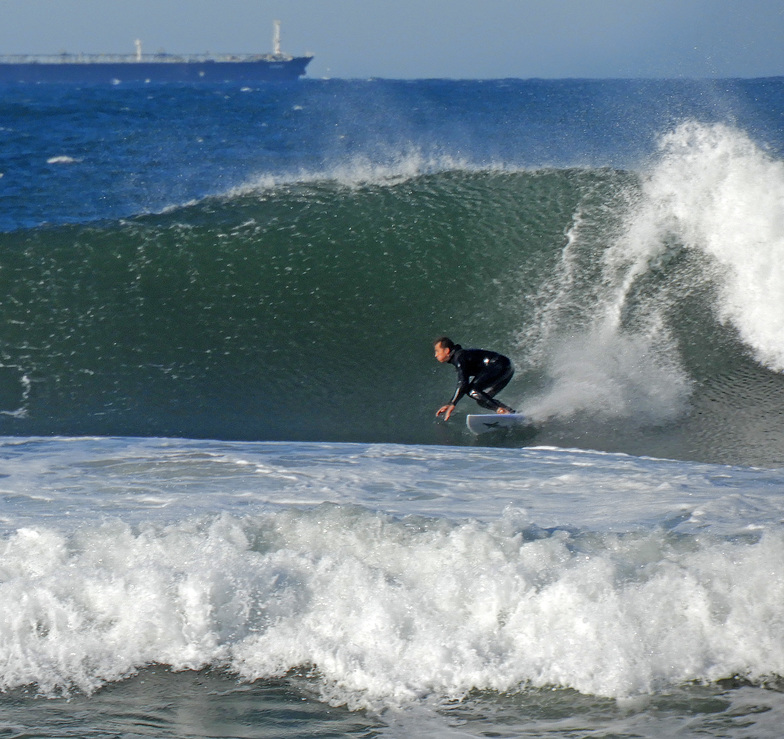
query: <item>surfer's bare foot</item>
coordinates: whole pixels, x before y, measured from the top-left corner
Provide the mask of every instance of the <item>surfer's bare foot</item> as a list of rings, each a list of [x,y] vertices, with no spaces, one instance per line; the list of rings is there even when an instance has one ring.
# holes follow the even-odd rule
[[[510,410],[500,407],[499,407],[496,412],[498,414],[506,414],[510,413]]]

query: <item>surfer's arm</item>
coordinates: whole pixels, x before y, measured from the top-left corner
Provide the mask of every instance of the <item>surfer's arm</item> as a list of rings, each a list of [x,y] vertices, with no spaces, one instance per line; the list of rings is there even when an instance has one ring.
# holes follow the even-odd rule
[[[438,416],[444,415],[444,420],[448,420],[452,414],[458,401],[467,392],[469,385],[469,379],[462,359],[463,353],[461,349],[450,357],[449,362],[455,367],[457,374],[457,384],[451,400],[445,405],[440,408],[435,414]]]
[[[455,409],[457,403],[463,395],[465,395],[469,383],[465,377],[461,369],[458,366],[458,383],[452,398],[448,403],[440,408],[436,414],[437,416],[444,415],[444,420],[448,420]]]
[[[445,407],[452,406],[454,408],[459,400],[468,392],[470,382],[465,370],[461,365],[456,363],[455,365],[457,372],[457,384],[455,390],[451,399]]]

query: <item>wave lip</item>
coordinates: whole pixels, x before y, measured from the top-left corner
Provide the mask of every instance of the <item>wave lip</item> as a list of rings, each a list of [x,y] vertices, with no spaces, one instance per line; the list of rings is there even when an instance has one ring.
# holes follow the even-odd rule
[[[771,157],[743,131],[723,124],[706,124],[688,121],[661,137],[658,152],[645,172],[624,184],[619,178],[597,206],[593,192],[586,191],[565,232],[566,241],[553,274],[543,282],[536,298],[537,309],[532,324],[518,332],[522,355],[548,378],[545,391],[527,396],[522,410],[537,419],[586,417],[625,420],[641,426],[679,423],[705,402],[699,391],[720,382],[721,368],[734,380],[740,398],[749,370],[743,366],[749,356],[774,373],[784,371],[784,311],[779,296],[784,294],[784,163]]]
[[[769,156],[743,132],[722,124],[710,126],[689,123],[681,126],[662,140],[660,162],[643,185],[644,208],[639,218],[662,241],[675,235],[685,248],[697,251],[711,258],[717,267],[715,277],[721,296],[717,307],[720,320],[732,324],[759,362],[777,372],[784,370],[784,313],[779,296],[784,295],[784,163]]]
[[[354,155],[326,167],[309,169],[301,168],[292,172],[273,174],[267,173],[249,178],[246,182],[227,191],[224,196],[230,198],[263,192],[284,186],[332,183],[351,188],[374,186],[395,186],[420,177],[451,172],[462,173],[524,172],[527,168],[500,163],[476,163],[466,158],[447,154],[427,153],[422,149],[410,148],[383,156]]]

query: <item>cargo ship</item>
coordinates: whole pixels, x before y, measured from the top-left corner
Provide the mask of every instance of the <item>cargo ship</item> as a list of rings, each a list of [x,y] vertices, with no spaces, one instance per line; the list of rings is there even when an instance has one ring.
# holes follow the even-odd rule
[[[162,53],[143,54],[141,40],[135,40],[136,54],[97,54],[13,55],[0,56],[0,83],[57,83],[102,84],[178,82],[186,83],[203,82],[244,82],[291,81],[303,76],[313,56],[309,54],[297,57],[282,53],[280,47],[280,22],[274,21],[273,53],[261,54],[218,54],[178,55]]]

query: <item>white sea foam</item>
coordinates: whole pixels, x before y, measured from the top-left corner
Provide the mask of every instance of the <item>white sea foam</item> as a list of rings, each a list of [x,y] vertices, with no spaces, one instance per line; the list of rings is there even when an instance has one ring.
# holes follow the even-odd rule
[[[81,161],[80,159],[65,155],[60,155],[58,156],[54,156],[47,159],[47,164],[68,164],[77,163]]]
[[[753,680],[784,673],[784,620],[779,617],[784,581],[778,576],[784,563],[784,535],[772,532],[753,542],[728,542],[710,537],[678,539],[661,530],[644,535],[590,534],[564,530],[542,531],[512,511],[493,523],[395,519],[354,507],[326,506],[307,511],[285,511],[239,519],[227,514],[135,529],[116,520],[66,536],[46,527],[19,530],[5,543],[0,571],[0,643],[3,649],[2,687],[36,683],[44,693],[72,686],[89,692],[146,664],[163,663],[179,670],[221,665],[248,679],[285,675],[291,670],[315,667],[328,699],[355,706],[400,705],[426,696],[459,697],[474,688],[509,692],[526,685],[571,687],[589,694],[624,697],[694,680],[709,681],[740,674]]]
[[[725,125],[708,126],[691,123],[682,125],[661,141],[659,161],[644,182],[640,207],[634,214],[625,244],[647,261],[673,237],[689,249],[709,256],[719,267],[715,276],[721,295],[717,311],[720,319],[732,324],[760,362],[777,371],[784,370],[784,203],[784,163],[771,157],[743,132]]]
[[[588,412],[594,416],[629,417],[643,424],[671,421],[686,409],[692,386],[681,361],[681,350],[666,319],[681,296],[669,283],[647,292],[638,291],[639,282],[662,270],[672,246],[698,253],[705,263],[702,272],[690,278],[717,286],[718,304],[709,307],[721,321],[732,325],[757,359],[771,370],[784,371],[784,182],[784,164],[770,157],[744,133],[724,125],[684,124],[662,138],[657,158],[641,179],[639,191],[620,193],[614,218],[608,218],[606,209],[577,212],[555,276],[543,289],[533,327],[521,333],[522,352],[528,361],[544,369],[551,382],[545,392],[522,403],[522,411],[537,419]]]
[[[625,698],[692,681],[709,681],[736,675],[759,681],[784,673],[784,621],[779,610],[784,591],[784,533],[781,528],[780,473],[549,449],[505,450],[317,444],[275,444],[89,439],[81,440],[10,440],[1,446],[7,514],[0,569],[0,687],[34,684],[46,695],[76,689],[89,692],[155,662],[180,670],[219,666],[247,680],[305,671],[326,701],[377,708],[459,697],[474,688],[511,692],[526,686],[565,686],[596,695]]]
[[[669,350],[672,343],[664,330],[651,327],[645,332],[612,331],[605,325],[599,325],[581,335],[554,341],[549,348],[547,368],[551,384],[545,393],[526,398],[519,409],[534,421],[543,421],[554,415],[571,416],[589,410],[593,419],[608,420],[621,417],[631,417],[639,425],[656,424],[671,420],[683,410],[689,391],[688,379]]]
[[[520,171],[520,168],[510,168],[502,163],[488,164],[475,164],[466,159],[447,154],[429,154],[417,148],[413,147],[407,150],[386,155],[353,155],[324,167],[317,167],[273,175],[266,173],[252,177],[248,181],[226,193],[231,198],[293,184],[312,184],[333,182],[351,188],[372,185],[393,186],[424,175],[450,171],[485,172]]]

